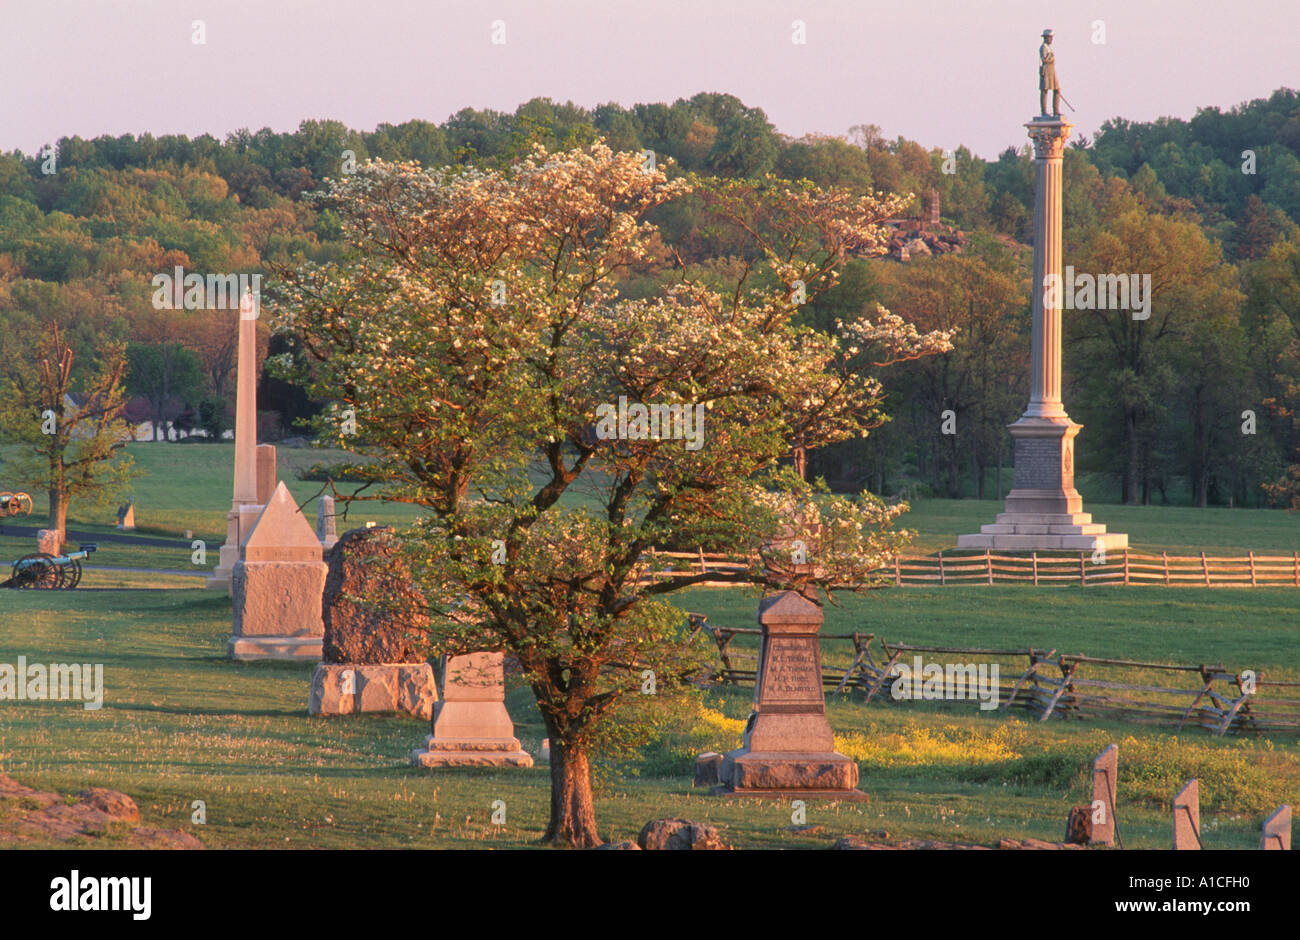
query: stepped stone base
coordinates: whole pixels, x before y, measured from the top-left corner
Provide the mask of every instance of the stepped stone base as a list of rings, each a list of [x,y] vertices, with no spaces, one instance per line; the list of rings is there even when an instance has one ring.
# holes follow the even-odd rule
[[[446,767],[504,766],[533,767],[533,758],[523,750],[519,741],[514,738],[468,738],[456,740],[437,739],[431,734],[426,741],[426,747],[412,752],[412,762],[415,766],[427,768]]]
[[[1091,514],[1082,511],[1082,499],[1074,486],[1074,438],[1082,427],[1063,417],[1050,419],[1026,416],[1009,427],[1015,444],[1014,486],[1005,499],[1005,512],[997,514],[995,523],[983,525],[979,533],[958,536],[957,549],[992,549],[1016,551],[1116,551],[1128,547],[1128,535],[1107,532],[1105,525],[1093,522]]]
[[[724,755],[719,769],[719,785],[711,791],[718,795],[759,796],[788,798],[794,796],[814,795],[820,798],[852,800],[863,800],[867,796],[855,788],[858,781],[858,765],[850,758],[839,753],[760,752],[740,748]]]
[[[228,654],[231,659],[240,660],[262,660],[319,661],[323,654],[323,641],[321,637],[303,636],[277,636],[259,635],[257,636],[231,636],[228,642]]]

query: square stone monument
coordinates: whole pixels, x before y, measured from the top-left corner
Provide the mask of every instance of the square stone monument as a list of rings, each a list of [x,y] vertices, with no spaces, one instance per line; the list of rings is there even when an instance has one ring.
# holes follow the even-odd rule
[[[428,736],[425,748],[413,751],[412,762],[417,766],[428,768],[466,766],[533,766],[533,760],[514,736],[513,724],[504,704],[504,654],[499,652],[481,652],[452,657],[447,661],[442,700],[436,706],[432,735]]]
[[[859,768],[854,760],[835,751],[833,734],[826,716],[818,636],[824,617],[820,607],[795,591],[785,591],[764,599],[759,605],[758,621],[762,628],[760,659],[752,711],[745,728],[742,747],[724,754],[719,771],[719,785],[712,790],[717,795],[756,796],[776,799],[802,797],[850,800],[864,800],[866,795],[856,789]]]
[[[240,546],[240,558],[232,572],[234,629],[227,648],[233,659],[321,660],[323,638],[322,597],[327,571],[318,539],[285,485],[281,481]]]
[[[1260,849],[1265,850],[1278,850],[1289,851],[1291,846],[1292,811],[1290,805],[1284,804],[1265,820],[1262,829]]]
[[[1178,850],[1199,850],[1203,848],[1200,837],[1199,798],[1199,786],[1197,778],[1193,778],[1187,782],[1173,799],[1173,849]]]
[[[1116,809],[1118,748],[1116,744],[1111,744],[1094,760],[1092,790],[1092,833],[1091,844],[1113,845],[1115,841],[1116,819]]]

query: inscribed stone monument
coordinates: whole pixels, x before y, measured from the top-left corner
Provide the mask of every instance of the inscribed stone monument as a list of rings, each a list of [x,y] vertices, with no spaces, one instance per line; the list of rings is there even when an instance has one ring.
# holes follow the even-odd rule
[[[718,771],[720,784],[714,790],[715,794],[746,795],[778,798],[805,796],[858,800],[866,797],[857,788],[858,766],[851,758],[835,752],[833,734],[825,714],[818,635],[824,618],[820,607],[795,591],[785,591],[762,600],[757,619],[763,630],[753,708],[745,729],[742,746],[724,755]]]
[[[513,724],[504,705],[504,655],[499,652],[482,652],[452,657],[447,661],[442,700],[437,705],[432,734],[427,739],[425,747],[412,753],[414,765],[428,768],[463,766],[533,766],[532,757],[524,751],[514,733]]]

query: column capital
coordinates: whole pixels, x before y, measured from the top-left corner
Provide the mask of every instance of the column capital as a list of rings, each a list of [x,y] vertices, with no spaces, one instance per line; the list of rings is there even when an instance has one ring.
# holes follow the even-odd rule
[[[1025,124],[1035,148],[1035,159],[1040,160],[1061,159],[1064,149],[1074,125],[1058,118],[1038,119]]]

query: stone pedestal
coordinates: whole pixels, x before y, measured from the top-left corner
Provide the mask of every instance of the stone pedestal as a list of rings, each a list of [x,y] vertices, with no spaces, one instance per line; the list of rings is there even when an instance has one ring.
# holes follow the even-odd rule
[[[835,752],[833,734],[825,714],[818,636],[824,617],[818,606],[794,591],[786,591],[761,601],[757,619],[763,630],[753,709],[746,725],[742,747],[724,755],[718,772],[720,784],[713,789],[714,794],[779,798],[807,797],[852,800],[867,798],[856,787],[859,769],[853,759]]]
[[[437,704],[432,736],[428,736],[425,748],[412,752],[412,762],[422,767],[487,766],[532,766],[533,758],[524,751],[513,733],[513,725],[504,704],[503,653],[496,652],[452,657],[447,664],[442,701]]]
[[[1074,485],[1074,439],[1083,427],[1069,419],[1061,399],[1061,304],[1062,155],[1073,125],[1058,118],[1041,117],[1026,125],[1035,145],[1037,174],[1034,226],[1030,398],[1024,415],[1009,427],[1014,443],[1014,484],[1006,499],[1005,511],[978,533],[958,536],[958,549],[1108,551],[1126,548],[1129,540],[1125,534],[1107,533],[1104,525],[1093,522],[1090,514],[1082,512],[1082,500]]]
[[[322,659],[323,627],[321,605],[327,567],[322,560],[321,546],[284,484],[280,483],[240,547],[240,558],[232,572],[234,627],[227,651],[234,659]]]
[[[433,669],[428,663],[362,664],[340,663],[319,663],[312,677],[309,698],[309,715],[320,716],[371,713],[401,713],[431,721],[438,696]]]

